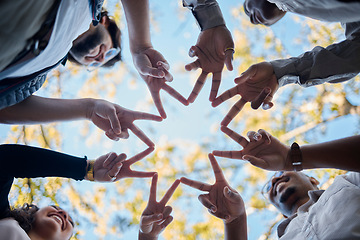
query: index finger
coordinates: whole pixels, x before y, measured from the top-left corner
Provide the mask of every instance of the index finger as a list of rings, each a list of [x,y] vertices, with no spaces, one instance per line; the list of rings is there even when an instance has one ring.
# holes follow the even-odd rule
[[[218,93],[218,91],[221,81],[221,72],[215,72],[217,73],[213,73],[212,84],[209,100],[211,101],[209,102],[213,102],[215,99]]]
[[[145,150],[139,153],[127,160],[128,163],[129,161],[129,165],[131,165],[142,159],[151,153],[154,149],[154,147],[150,147]]]
[[[154,115],[149,113],[134,111],[133,116],[135,121],[136,120],[148,120],[157,121],[159,122],[163,120],[160,116]]]
[[[163,87],[164,91],[166,91],[170,95],[186,106],[189,105],[189,104],[188,100],[184,98],[181,94],[171,87],[166,84],[165,83]]]
[[[219,105],[225,101],[229,99],[238,94],[238,86],[236,86],[224,92],[220,95],[212,102],[212,106],[215,107]]]
[[[248,144],[249,143],[246,138],[245,138],[239,134],[237,133],[225,126],[221,126],[221,131],[228,135],[231,138],[236,142],[240,144],[244,149]]]
[[[206,78],[208,74],[207,72],[202,71],[202,72],[198,78],[192,91],[189,97],[188,96],[188,101],[191,103],[193,103],[197,97],[203,86],[205,82]]]
[[[182,183],[196,189],[203,191],[208,191],[208,193],[211,189],[211,185],[201,182],[192,180],[185,177],[183,177],[180,179],[181,183]]]
[[[179,186],[180,182],[179,178],[178,180],[177,178],[174,183],[172,185],[167,191],[159,203],[164,204],[162,205],[166,205],[166,204],[169,200],[175,191],[178,186]]]
[[[142,131],[133,124],[131,124],[129,128],[133,133],[147,145],[150,147],[154,147],[155,145],[144,133],[143,131]]]
[[[240,100],[236,102],[225,117],[221,123],[222,126],[227,126],[233,119],[242,109],[246,103],[248,101],[245,101],[242,97]]]
[[[222,171],[213,154],[209,154],[208,156],[213,169],[214,175],[215,173],[215,178],[217,182],[224,181],[226,181]]]
[[[157,185],[158,178],[158,174],[157,173],[152,177],[151,188],[150,186],[149,202],[156,202]]]

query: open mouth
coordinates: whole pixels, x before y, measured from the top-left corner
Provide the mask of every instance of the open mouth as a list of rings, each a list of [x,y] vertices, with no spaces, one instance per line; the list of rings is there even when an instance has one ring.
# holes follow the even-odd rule
[[[273,195],[276,196],[278,192],[279,193],[285,186],[286,182],[290,181],[289,180],[289,177],[285,176],[284,176],[281,178],[274,184],[273,188],[272,192],[273,190]]]
[[[64,230],[65,225],[64,223],[64,219],[58,215],[57,214],[53,214],[48,216],[52,218],[57,222],[60,224],[62,230]]]

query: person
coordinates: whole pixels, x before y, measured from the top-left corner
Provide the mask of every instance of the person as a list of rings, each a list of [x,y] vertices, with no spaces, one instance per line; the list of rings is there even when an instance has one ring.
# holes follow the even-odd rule
[[[184,177],[180,178],[180,182],[198,190],[208,192],[207,194],[201,194],[198,198],[202,205],[208,209],[209,213],[223,220],[224,224],[224,236],[225,240],[240,240],[247,239],[247,223],[245,207],[243,200],[238,192],[230,186],[225,178],[223,173],[213,154],[208,155],[215,177],[215,183],[212,185],[194,180]]]
[[[95,160],[89,160],[85,157],[81,158],[50,150],[23,145],[13,144],[2,144],[0,148],[2,168],[0,170],[1,175],[0,180],[0,228],[1,234],[0,239],[8,240],[29,239],[35,240],[46,239],[68,240],[72,234],[74,225],[68,213],[57,206],[50,206],[39,208],[35,205],[26,204],[22,207],[13,209],[9,206],[8,196],[14,177],[28,178],[43,177],[60,177],[71,178],[78,181],[87,180],[101,182],[112,182],[117,181],[123,178],[134,177],[144,178],[153,176],[156,172],[144,172],[131,170],[131,165],[142,159],[152,152],[154,148],[150,147],[127,160],[125,154],[117,154],[112,152],[99,157]]]
[[[106,136],[111,139],[116,141],[120,138],[129,138],[128,128],[146,144],[153,147],[155,145],[133,122],[140,119],[156,121],[162,121],[162,117],[147,113],[129,110],[118,105],[105,100],[88,98],[80,99],[65,99],[45,98],[37,96],[30,96],[29,98],[13,106],[0,110],[0,123],[7,124],[35,124],[58,121],[66,121],[84,119],[90,120],[93,123],[99,128],[104,131]]]
[[[141,215],[139,229],[139,240],[157,240],[159,236],[172,221],[173,217],[170,215],[172,211],[172,206],[165,206],[181,182],[177,178],[167,191],[163,197],[158,203],[156,200],[158,174],[156,173],[152,178],[152,182],[150,188],[149,200],[146,207]]]
[[[225,157],[235,159],[240,159],[248,161],[255,166],[266,170],[279,171],[281,170],[288,171],[319,168],[334,168],[352,171],[356,171],[360,172],[360,164],[359,157],[360,151],[359,147],[360,141],[360,135],[353,136],[316,144],[309,144],[300,147],[297,143],[293,143],[291,146],[287,146],[274,137],[263,129],[258,130],[258,132],[250,131],[248,133],[249,140],[225,126],[221,126],[221,131],[223,132],[243,147],[241,151],[222,151],[216,150],[212,152],[216,156]]]
[[[360,172],[359,151],[360,135],[319,144],[300,146],[294,144],[290,147],[283,144],[264,130],[259,130],[258,132],[248,131],[249,140],[226,127],[222,127],[222,131],[237,142],[244,148],[240,151],[213,151],[213,155],[224,157],[247,160],[253,165],[263,169],[277,171],[264,187],[263,191],[268,197],[270,201],[286,218],[278,227],[279,239],[354,239],[358,239],[360,235],[359,207],[360,193]],[[351,171],[349,174],[337,176],[332,184],[325,191],[317,189],[319,182],[314,178],[308,176],[300,171],[304,169],[313,169],[315,168],[334,168]],[[336,215],[336,221],[333,220]]]
[[[224,63],[229,71],[233,71],[232,59],[233,61],[234,47],[234,43],[230,32],[227,28],[220,8],[216,0],[207,0],[203,1],[195,0],[183,0],[183,6],[188,7],[192,12],[197,21],[201,31],[198,37],[196,45],[191,47],[189,51],[189,57],[198,57],[195,61],[188,64],[184,67],[188,72],[200,68],[203,70],[198,78],[192,91],[188,98],[189,103],[193,103],[200,92],[206,80],[208,74],[212,72],[212,85],[209,99],[212,103],[217,96],[218,91],[221,81]]]
[[[222,125],[227,126],[231,121],[241,110],[246,103],[251,102],[252,109],[257,109],[262,105],[265,110],[273,106],[272,99],[278,88],[290,84],[298,84],[303,87],[308,87],[325,83],[337,83],[349,80],[357,75],[360,71],[360,62],[358,57],[360,53],[360,40],[359,36],[360,28],[360,18],[358,13],[360,10],[360,5],[359,1],[345,2],[335,0],[325,1],[307,1],[299,0],[293,1],[271,0],[246,0],[244,3],[244,10],[253,24],[261,24],[270,26],[280,20],[287,12],[291,12],[316,19],[326,21],[340,21],[345,29],[346,39],[338,43],[335,43],[325,48],[318,46],[307,52],[297,57],[292,57],[288,59],[280,59],[268,62],[263,62],[252,65],[235,80],[236,86],[222,93],[217,99],[213,101],[212,106],[215,107],[232,97],[238,94],[242,97],[232,107],[221,123]]]

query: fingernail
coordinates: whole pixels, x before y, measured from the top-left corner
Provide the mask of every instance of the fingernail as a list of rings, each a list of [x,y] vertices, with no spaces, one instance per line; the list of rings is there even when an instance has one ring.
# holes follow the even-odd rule
[[[114,132],[117,134],[121,134],[121,129],[117,128],[113,130],[115,131]]]
[[[211,206],[210,211],[214,213],[215,211],[216,213],[216,207],[215,206]]]
[[[250,160],[247,156],[243,156],[242,159],[247,161],[251,161]]]
[[[258,141],[260,137],[260,134],[256,133],[255,132],[254,136],[253,136],[256,141]]]
[[[266,110],[270,109],[270,105],[268,104],[263,104],[262,106],[263,110]]]

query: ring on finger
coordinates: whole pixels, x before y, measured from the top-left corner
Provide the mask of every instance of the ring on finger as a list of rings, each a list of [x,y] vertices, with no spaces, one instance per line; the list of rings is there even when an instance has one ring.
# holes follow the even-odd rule
[[[233,51],[231,52],[234,53],[235,53],[235,49],[233,48],[226,48],[224,51],[224,53],[229,50]]]

